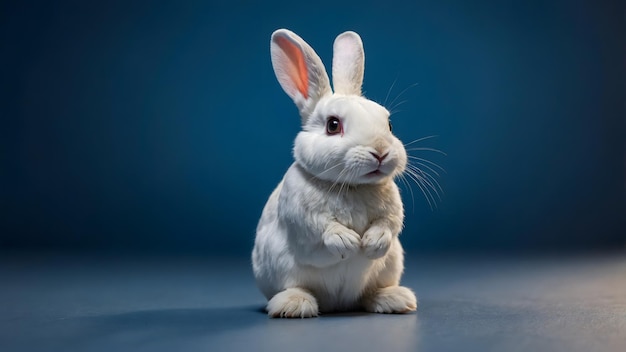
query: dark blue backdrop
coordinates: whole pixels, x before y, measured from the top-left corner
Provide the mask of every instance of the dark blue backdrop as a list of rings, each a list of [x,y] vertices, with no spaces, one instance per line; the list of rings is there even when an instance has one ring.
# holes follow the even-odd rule
[[[394,130],[404,142],[435,134],[441,137],[425,141],[421,145],[446,150],[448,157],[423,152],[415,155],[428,157],[448,170],[441,180],[445,195],[438,208],[432,212],[414,184],[414,206],[409,193],[404,191],[407,215],[403,241],[408,249],[511,249],[624,247],[626,207],[624,73],[625,51],[624,5],[617,1],[366,1],[266,2],[156,0],[141,1],[15,1],[0,4],[0,67],[1,121],[0,246],[7,248],[96,248],[162,250],[198,250],[223,253],[249,253],[256,223],[266,199],[291,162],[290,147],[300,125],[296,109],[275,80],[269,58],[270,32],[283,26],[297,32],[315,48],[327,65],[331,62],[332,40],[343,30],[356,30],[364,40],[366,55],[365,93],[368,97],[383,102],[395,80],[389,101],[415,82],[396,102],[405,101],[393,117]]]

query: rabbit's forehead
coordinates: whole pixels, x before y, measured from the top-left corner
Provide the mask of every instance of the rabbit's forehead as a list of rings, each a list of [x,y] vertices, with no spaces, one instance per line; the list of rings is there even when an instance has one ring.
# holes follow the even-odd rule
[[[385,124],[389,116],[389,112],[382,106],[368,99],[358,96],[332,96],[323,103],[319,112],[323,115],[330,116],[330,115],[345,119],[369,120],[368,122],[373,123],[377,120]]]

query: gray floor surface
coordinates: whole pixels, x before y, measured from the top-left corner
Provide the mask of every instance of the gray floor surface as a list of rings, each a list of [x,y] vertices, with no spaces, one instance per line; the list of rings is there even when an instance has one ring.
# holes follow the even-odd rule
[[[409,256],[403,284],[415,289],[421,303],[417,313],[405,315],[377,315],[358,312],[326,315],[314,319],[296,320],[269,319],[262,310],[265,301],[255,286],[247,258],[160,257],[156,256],[111,255],[5,254],[0,255],[0,351],[345,351],[626,351],[626,253],[585,256],[544,256],[496,258],[481,256]]]

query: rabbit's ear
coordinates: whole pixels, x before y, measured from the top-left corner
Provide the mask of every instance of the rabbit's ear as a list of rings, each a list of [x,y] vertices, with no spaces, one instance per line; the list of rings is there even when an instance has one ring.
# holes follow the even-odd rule
[[[279,29],[272,34],[271,43],[271,58],[274,71],[282,88],[298,107],[303,123],[307,120],[321,97],[331,93],[329,78],[321,60],[312,48],[301,38],[291,31],[284,29]]]
[[[333,57],[332,72],[333,86],[335,93],[361,95],[361,87],[363,82],[364,70],[364,54],[363,45],[360,37],[356,32],[348,31],[339,35],[335,40],[333,47]]]

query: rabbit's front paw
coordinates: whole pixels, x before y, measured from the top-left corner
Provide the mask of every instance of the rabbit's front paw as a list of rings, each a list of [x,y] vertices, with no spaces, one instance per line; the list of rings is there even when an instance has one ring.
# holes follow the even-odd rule
[[[359,250],[361,239],[357,233],[341,225],[336,225],[327,230],[324,235],[324,244],[330,252],[342,259],[347,259]]]
[[[392,236],[391,232],[388,228],[374,225],[367,230],[363,236],[362,243],[361,245],[366,256],[371,259],[376,259],[381,257],[385,255],[389,249],[392,242]]]

